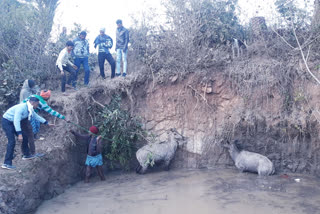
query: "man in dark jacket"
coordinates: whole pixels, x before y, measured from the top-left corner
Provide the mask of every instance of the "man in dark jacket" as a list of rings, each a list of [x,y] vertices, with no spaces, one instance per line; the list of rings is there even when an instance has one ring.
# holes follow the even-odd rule
[[[123,27],[122,22],[120,19],[116,21],[117,26],[116,37],[116,44],[117,62],[117,68],[116,75],[119,76],[121,75],[120,66],[121,62],[121,58],[122,58],[123,64],[123,71],[122,75],[125,76],[126,76],[127,66],[127,56],[129,37],[129,33],[127,29]]]
[[[94,45],[95,49],[98,45],[99,54],[98,52],[98,61],[100,70],[100,74],[103,79],[105,79],[104,66],[105,59],[107,60],[111,67],[111,78],[114,78],[115,74],[115,62],[111,54],[110,53],[109,49],[111,49],[113,45],[113,41],[111,37],[105,34],[105,28],[101,28],[100,31],[100,35],[97,36],[94,42]]]
[[[87,85],[89,84],[90,73],[89,62],[88,64],[89,50],[89,44],[86,38],[87,33],[84,31],[82,31],[77,38],[73,40],[74,45],[73,54],[75,58],[74,59],[74,63],[77,67],[76,74],[76,81],[77,79],[78,74],[81,64],[82,64],[84,68],[85,73],[84,80],[84,84]]]

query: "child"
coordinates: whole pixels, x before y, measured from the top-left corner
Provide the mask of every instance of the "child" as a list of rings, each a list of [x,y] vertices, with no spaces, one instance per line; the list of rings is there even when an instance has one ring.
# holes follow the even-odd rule
[[[70,132],[77,137],[78,137],[87,141],[88,145],[87,150],[87,156],[85,164],[86,166],[85,183],[88,183],[91,172],[91,169],[96,167],[101,180],[105,180],[102,167],[103,163],[102,158],[102,143],[101,136],[96,136],[99,132],[98,128],[95,126],[91,126],[89,130],[91,134],[86,135],[82,135],[72,130]]]

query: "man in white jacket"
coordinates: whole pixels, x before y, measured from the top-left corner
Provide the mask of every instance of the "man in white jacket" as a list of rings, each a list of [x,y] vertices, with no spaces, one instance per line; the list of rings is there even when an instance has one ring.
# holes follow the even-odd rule
[[[67,82],[68,85],[72,84],[72,86],[76,91],[76,72],[77,66],[76,66],[70,61],[71,57],[71,53],[73,49],[74,45],[75,44],[71,41],[67,41],[66,46],[60,53],[56,62],[57,69],[58,69],[61,75],[61,88],[62,92],[65,92],[66,80],[66,75],[65,71],[69,72],[71,74],[70,75]]]

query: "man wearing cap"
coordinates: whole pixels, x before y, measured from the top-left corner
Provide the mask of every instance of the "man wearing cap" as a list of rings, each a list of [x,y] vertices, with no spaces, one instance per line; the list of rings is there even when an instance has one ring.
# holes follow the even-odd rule
[[[71,83],[73,88],[76,89],[76,70],[74,69],[79,69],[70,61],[71,57],[71,51],[73,50],[74,44],[72,41],[67,41],[66,46],[60,53],[57,59],[56,64],[57,68],[60,73],[61,77],[61,88],[62,92],[65,92],[66,80],[66,76],[65,71],[69,72],[70,74],[69,78],[68,79],[68,84]]]
[[[95,126],[91,126],[89,130],[89,134],[83,135],[76,132],[72,130],[70,132],[77,137],[81,138],[87,142],[87,156],[85,164],[87,166],[86,169],[85,182],[88,183],[92,168],[97,168],[98,175],[99,175],[101,180],[105,180],[105,178],[102,167],[103,163],[102,154],[102,141],[101,136],[97,136],[99,132],[99,129]]]
[[[39,104],[35,110],[37,113],[42,110],[60,119],[64,119],[65,121],[65,116],[55,111],[48,105],[46,101],[48,101],[51,95],[51,91],[49,90],[42,90],[39,95],[32,95],[23,101],[23,103],[25,103],[33,97],[37,98],[39,100]],[[39,132],[40,127],[40,123],[41,121],[36,120],[36,118],[30,120],[30,125],[26,124],[28,125],[22,127],[28,134],[29,141],[30,153],[33,155],[41,156],[41,154],[36,154],[34,141],[34,137],[37,138],[36,134]]]
[[[36,84],[34,80],[33,80],[28,79],[24,81],[22,88],[20,92],[20,102],[21,102],[28,97],[33,94],[37,94],[40,90],[38,86]]]
[[[116,35],[116,47],[117,59],[117,63],[116,76],[120,76],[121,74],[120,67],[121,63],[121,59],[122,57],[123,65],[123,71],[122,76],[126,77],[127,67],[127,55],[129,39],[129,31],[125,28],[124,28],[122,24],[122,20],[118,19],[116,22],[117,26]]]
[[[84,80],[84,84],[87,86],[89,83],[90,74],[90,70],[88,61],[89,53],[89,44],[86,38],[87,33],[84,31],[82,31],[77,38],[73,40],[74,45],[73,54],[75,58],[74,59],[74,63],[77,67],[76,74],[76,81],[77,79],[78,73],[81,65],[82,63],[85,73]],[[70,84],[70,83],[71,82],[67,83]]]
[[[8,109],[4,114],[2,120],[2,127],[5,133],[8,140],[4,163],[1,168],[8,169],[15,169],[16,167],[12,165],[12,161],[14,157],[15,139],[15,135],[19,136],[18,137],[18,141],[22,143],[21,147],[23,155],[22,160],[26,160],[34,158],[36,156],[30,155],[28,144],[28,138],[26,133],[21,129],[21,125],[31,120],[32,117],[44,124],[48,124],[48,122],[43,118],[33,111],[39,106],[39,100],[33,96],[30,100],[25,103],[21,103],[14,106]]]
[[[113,45],[113,41],[111,37],[105,34],[105,28],[101,28],[100,30],[100,34],[97,36],[94,42],[94,45],[95,49],[98,45],[98,52],[99,50],[98,57],[98,61],[100,70],[100,74],[103,79],[105,79],[104,66],[105,59],[107,60],[111,67],[111,78],[114,78],[115,74],[115,62],[111,54],[110,53],[109,49],[111,49]]]

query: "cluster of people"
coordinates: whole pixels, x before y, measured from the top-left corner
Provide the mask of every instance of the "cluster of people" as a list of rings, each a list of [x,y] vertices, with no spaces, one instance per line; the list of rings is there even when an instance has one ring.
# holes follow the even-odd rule
[[[51,95],[51,90],[41,90],[36,84],[34,80],[25,80],[20,93],[20,102],[7,110],[2,117],[2,128],[8,140],[4,162],[1,167],[10,170],[17,168],[12,163],[14,158],[16,157],[15,153],[16,137],[21,144],[22,159],[27,160],[44,156],[46,154],[36,153],[35,140],[39,139],[38,133],[39,133],[41,123],[50,127],[55,124],[49,124],[47,120],[39,115],[39,111],[44,111],[54,116],[67,122],[71,122],[65,116],[52,109],[47,103]],[[66,46],[60,53],[56,62],[56,66],[61,76],[61,91],[65,93],[66,87],[70,87],[76,89],[77,79],[80,66],[83,65],[85,73],[84,78],[84,85],[88,86],[90,78],[89,55],[89,44],[86,38],[87,33],[83,30],[77,38],[72,41],[67,41]],[[111,78],[117,76],[121,76],[125,77],[127,72],[127,56],[129,37],[129,33],[127,29],[123,27],[121,20],[117,20],[116,45],[117,58],[116,63],[109,50],[113,47],[113,41],[111,37],[105,34],[105,28],[100,28],[100,33],[94,41],[94,47],[98,49],[98,59],[101,77],[105,80],[104,65],[106,59],[111,67]],[[89,178],[92,168],[96,167],[101,180],[105,180],[102,168],[103,163],[102,158],[102,140],[97,127],[93,126],[88,131],[89,134],[85,135],[80,134],[72,130],[70,132],[78,138],[86,139],[87,143],[87,148],[86,171],[85,182],[89,182]],[[122,75],[120,70],[121,64],[121,58],[123,63],[123,70]],[[66,77],[66,72],[70,73],[68,80]]]
[[[8,109],[4,114],[2,120],[2,127],[8,141],[4,162],[1,167],[4,169],[12,170],[17,168],[12,163],[15,156],[16,135],[21,144],[22,160],[28,160],[44,156],[44,154],[36,153],[35,140],[40,138],[37,136],[40,129],[40,124],[51,126],[55,124],[49,124],[47,120],[37,114],[41,111],[44,111],[54,116],[67,122],[70,122],[65,116],[52,109],[47,103],[47,102],[51,96],[51,90],[41,90],[36,84],[34,80],[25,80],[20,93],[20,103]],[[87,148],[86,171],[85,182],[89,182],[89,178],[92,168],[97,168],[98,174],[102,180],[105,180],[102,168],[103,163],[102,152],[102,139],[99,135],[99,129],[93,125],[89,130],[87,135],[83,135],[71,130],[70,132],[79,138],[85,139],[87,142]]]
[[[56,64],[57,68],[60,73],[61,77],[61,91],[65,93],[66,87],[73,88],[77,91],[76,83],[77,85],[78,73],[80,67],[82,64],[85,72],[84,79],[84,85],[88,86],[90,78],[89,55],[89,45],[88,40],[86,40],[87,33],[84,31],[82,31],[77,38],[72,41],[67,41],[66,46],[60,53],[57,59]],[[127,55],[129,39],[129,32],[123,25],[120,19],[116,21],[117,26],[116,35],[116,50],[117,56],[116,63],[109,50],[113,47],[113,42],[112,38],[105,33],[105,28],[101,28],[99,34],[94,41],[94,47],[98,49],[98,60],[100,72],[100,76],[104,79],[106,79],[104,68],[104,64],[106,59],[111,67],[111,78],[114,78],[116,76],[121,76],[125,77],[127,73]],[[123,70],[122,75],[120,70],[121,66],[121,58],[123,63]],[[67,80],[66,76],[66,72],[70,73],[70,74]],[[71,62],[71,58],[74,58],[74,62]]]
[[[8,140],[8,142],[4,162],[2,165],[2,168],[7,169],[13,169],[17,168],[11,163],[15,157],[15,147],[16,143],[15,136],[17,136],[19,142],[21,142],[22,159],[27,160],[42,156],[45,154],[36,153],[35,140],[40,138],[37,135],[39,131],[41,123],[50,126],[54,126],[53,124],[49,124],[47,120],[42,117],[38,114],[40,111],[44,111],[58,118],[65,120],[65,116],[53,110],[47,103],[47,102],[51,96],[51,90],[41,90],[36,84],[34,80],[25,80],[20,93],[20,103],[15,105],[7,110],[4,114],[2,118],[2,128]]]

